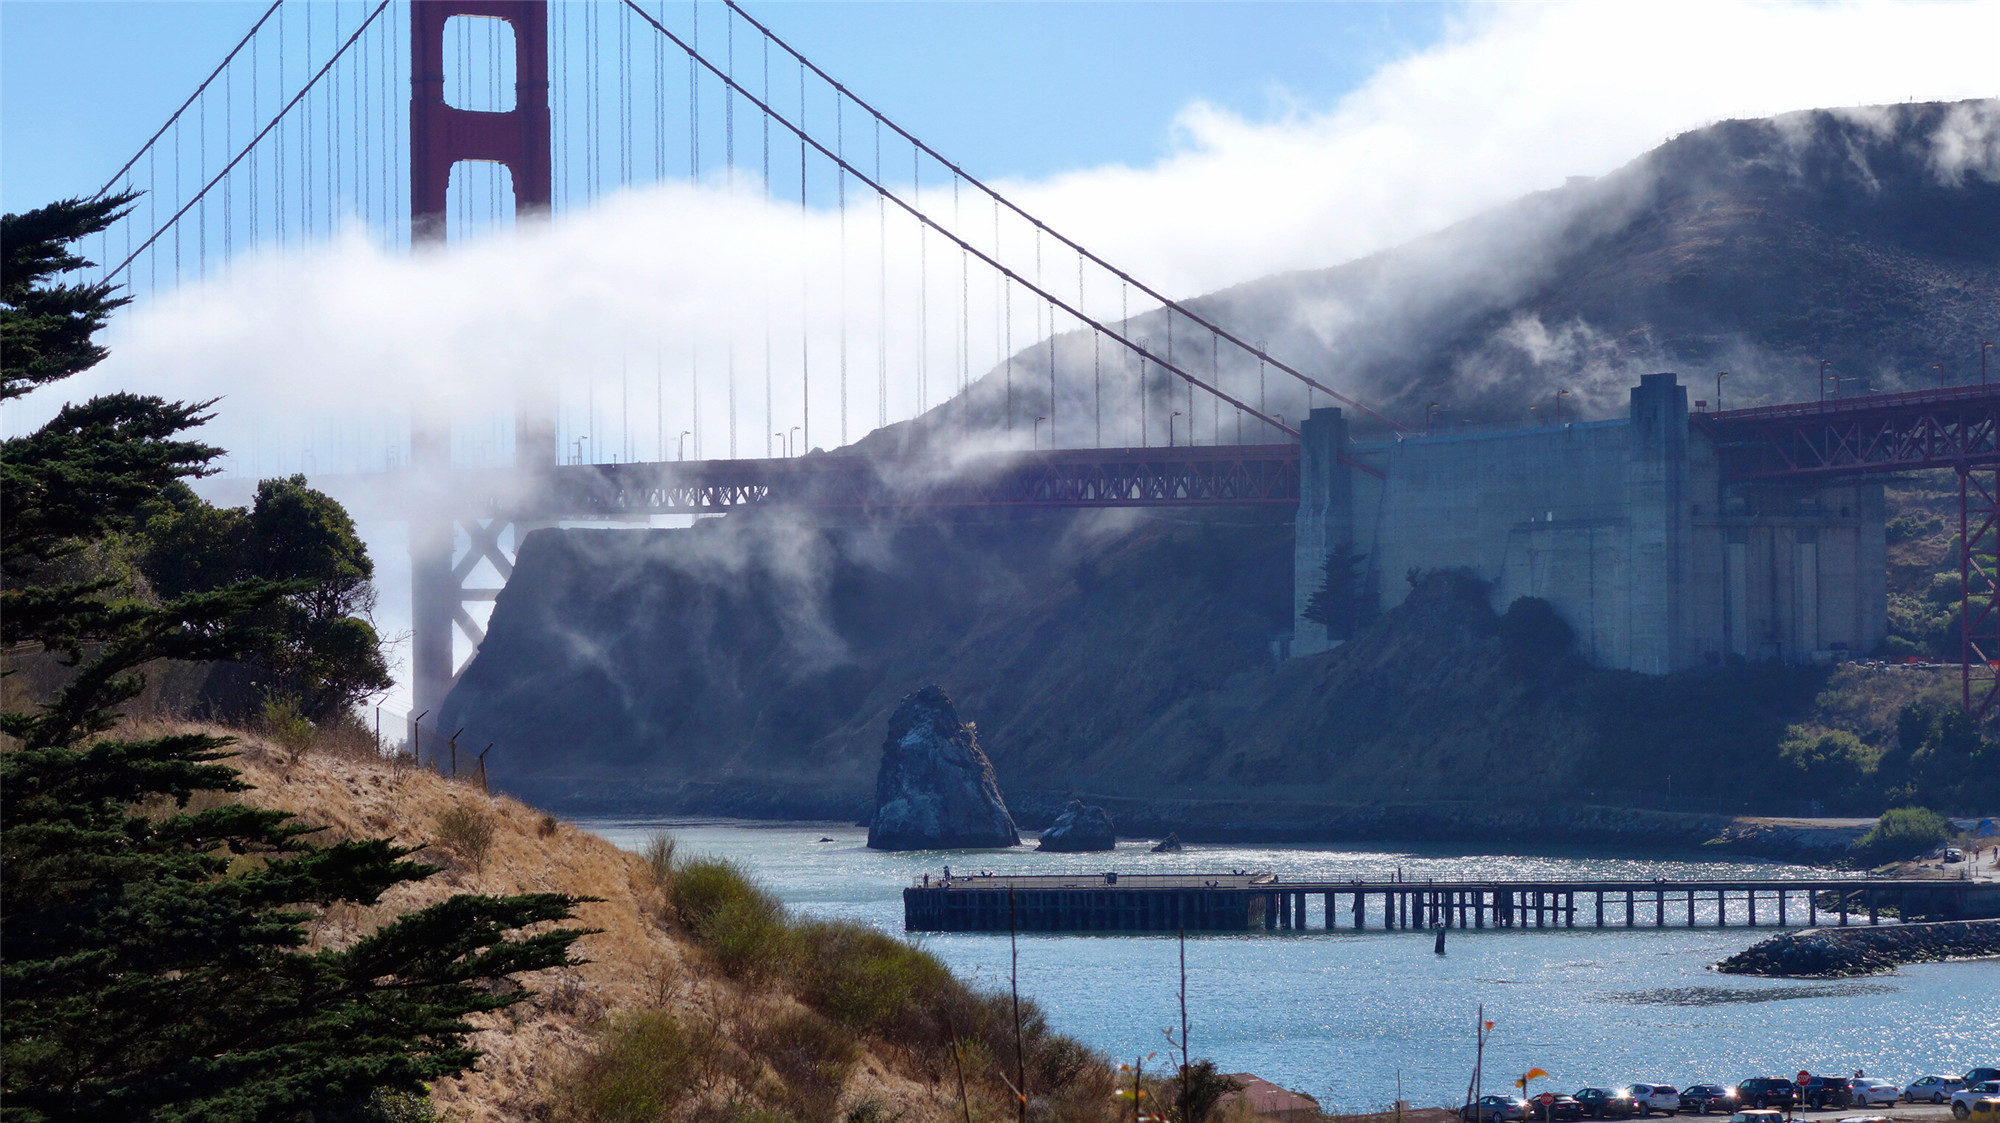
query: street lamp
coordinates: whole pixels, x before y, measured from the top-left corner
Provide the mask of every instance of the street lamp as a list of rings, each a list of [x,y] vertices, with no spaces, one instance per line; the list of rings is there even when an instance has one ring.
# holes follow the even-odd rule
[[[582,458],[581,445],[588,442],[588,435],[576,438],[573,442],[573,455],[572,464],[580,464],[583,462]]]
[[[685,461],[685,447],[686,437],[690,435],[690,431],[682,430],[677,439],[677,460]]]
[[[1556,426],[1560,427],[1562,423],[1561,406],[1563,398],[1572,394],[1568,389],[1560,389],[1555,396],[1555,422]]]
[[[1170,417],[1169,448],[1174,447],[1175,443],[1175,424],[1174,419],[1183,416],[1182,411],[1172,411]]]
[[[1426,437],[1432,435],[1433,429],[1433,419],[1436,412],[1442,408],[1440,402],[1432,401],[1427,404],[1426,411]]]
[[[1987,381],[1986,372],[1986,357],[1988,349],[1992,348],[1994,344],[1990,342],[1982,342],[1981,349],[1981,384],[1985,385]]]
[[[1829,360],[1821,360],[1819,366],[1819,400],[1823,402],[1826,398],[1826,386],[1827,370],[1831,365]]]
[[[1716,380],[1716,389],[1715,408],[1719,413],[1723,407],[1723,379],[1729,376],[1729,372],[1723,371],[1717,373]]]
[[[785,446],[787,439],[785,433],[781,431],[773,434],[781,447]]]
[[[1034,425],[1031,437],[1031,447],[1039,449],[1039,425],[1043,422],[1047,420],[1046,416],[1037,416],[1034,420]]]
[[[1944,375],[1941,363],[1934,363],[1933,368],[1937,371],[1938,385],[1940,389],[1944,388]]]

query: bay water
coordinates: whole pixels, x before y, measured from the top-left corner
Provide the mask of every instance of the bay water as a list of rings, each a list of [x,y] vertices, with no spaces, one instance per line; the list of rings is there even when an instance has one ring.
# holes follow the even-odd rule
[[[1505,1092],[1516,1075],[1538,1066],[1552,1074],[1536,1088],[1563,1091],[1644,1081],[1685,1085],[1797,1073],[1866,1074],[1900,1081],[2000,1063],[2000,960],[1908,965],[1890,974],[1843,981],[1769,980],[1716,974],[1709,965],[1772,933],[1772,928],[1649,928],[1651,903],[1640,903],[1637,928],[1625,929],[1622,900],[1597,930],[1592,908],[1580,902],[1577,930],[1452,930],[1439,957],[1430,932],[1348,928],[1323,931],[1316,898],[1309,931],[1189,936],[1186,942],[1188,1014],[1194,1051],[1227,1072],[1248,1072],[1318,1097],[1326,1110],[1360,1111],[1405,1099],[1418,1106],[1460,1103],[1473,1070],[1476,1011],[1496,1024],[1487,1042],[1484,1091]],[[586,819],[577,824],[631,850],[662,829],[676,838],[681,856],[712,855],[735,861],[800,915],[854,920],[902,935],[902,889],[927,872],[1036,872],[1206,873],[1252,869],[1297,879],[1823,877],[1826,871],[1769,862],[1569,853],[1470,853],[1443,846],[1376,849],[1330,846],[1191,845],[1181,853],[1151,854],[1147,842],[1122,842],[1114,853],[1056,854],[1020,849],[886,853],[865,848],[866,831],[850,824]],[[1052,1026],[1124,1062],[1154,1054],[1148,1069],[1167,1067],[1164,1027],[1179,1027],[1179,941],[1172,935],[1021,935],[1019,988],[1043,1008]],[[1001,933],[910,936],[975,986],[1004,991],[1009,984],[1010,939]],[[1713,903],[1697,911],[1712,924]]]

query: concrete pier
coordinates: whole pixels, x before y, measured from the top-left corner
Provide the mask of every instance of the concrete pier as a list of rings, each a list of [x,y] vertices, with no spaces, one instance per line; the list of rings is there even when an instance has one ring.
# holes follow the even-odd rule
[[[1881,879],[1404,882],[1400,881],[1283,881],[1269,873],[1129,875],[1106,874],[927,877],[903,891],[907,931],[1064,932],[1279,931],[1330,930],[1345,926],[1357,931],[1419,928],[1576,929],[1581,912],[1588,926],[1607,928],[1607,908],[1623,902],[1623,928],[1664,928],[1670,914],[1679,926],[1789,927],[1798,902],[1805,902],[1806,925],[1815,924],[1822,899],[1828,897],[1845,925],[1853,912],[1866,910],[1869,924],[1880,924],[1885,905],[1906,916],[1957,917],[1965,912],[1965,882]],[[1650,918],[1642,918],[1636,903],[1643,892],[1654,899]]]

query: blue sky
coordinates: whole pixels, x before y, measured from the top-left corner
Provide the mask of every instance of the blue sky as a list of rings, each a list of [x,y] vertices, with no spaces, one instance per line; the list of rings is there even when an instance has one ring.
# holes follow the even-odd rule
[[[1456,6],[1418,3],[853,3],[754,3],[748,9],[865,97],[977,173],[989,177],[1038,178],[1073,168],[1153,162],[1169,149],[1174,116],[1190,102],[1205,101],[1257,120],[1330,106],[1385,62],[1435,43]],[[0,208],[17,211],[62,194],[93,191],[164,120],[265,8],[263,3],[10,0],[0,4]]]

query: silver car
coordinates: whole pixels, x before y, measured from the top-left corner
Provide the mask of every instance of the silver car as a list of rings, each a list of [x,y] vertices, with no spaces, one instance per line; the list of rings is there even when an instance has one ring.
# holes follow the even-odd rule
[[[1886,1104],[1896,1104],[1901,1097],[1904,1090],[1892,1082],[1877,1078],[1855,1078],[1850,1085],[1853,1105],[1862,1107]]]
[[[1942,1105],[1955,1093],[1965,1088],[1961,1077],[1937,1075],[1926,1075],[1904,1087],[1903,1098],[1908,1103],[1927,1102]]]
[[[1680,1093],[1677,1087],[1667,1084],[1635,1083],[1628,1086],[1630,1093],[1638,1104],[1642,1115],[1649,1115],[1657,1110],[1668,1115],[1674,1115],[1680,1107]]]

